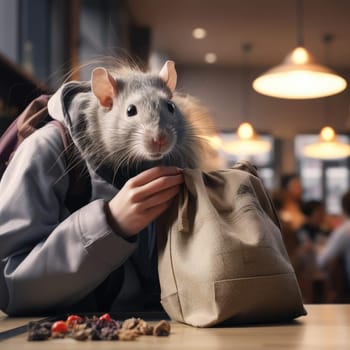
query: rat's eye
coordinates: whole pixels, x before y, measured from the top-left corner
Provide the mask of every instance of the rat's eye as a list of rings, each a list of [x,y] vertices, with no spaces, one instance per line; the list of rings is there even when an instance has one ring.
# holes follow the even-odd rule
[[[168,101],[167,104],[169,112],[174,113],[175,109],[175,104],[172,102]]]
[[[135,105],[132,104],[128,106],[127,111],[127,115],[130,117],[135,116],[137,113],[137,109]]]

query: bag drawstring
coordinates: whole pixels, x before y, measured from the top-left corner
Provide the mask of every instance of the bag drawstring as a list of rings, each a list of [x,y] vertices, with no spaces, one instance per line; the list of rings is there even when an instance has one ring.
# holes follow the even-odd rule
[[[182,192],[181,193],[182,198],[183,196],[183,201],[179,200],[178,201],[178,231],[181,232],[185,232],[183,233],[189,232],[189,227],[188,208],[189,198],[188,190],[184,188]]]

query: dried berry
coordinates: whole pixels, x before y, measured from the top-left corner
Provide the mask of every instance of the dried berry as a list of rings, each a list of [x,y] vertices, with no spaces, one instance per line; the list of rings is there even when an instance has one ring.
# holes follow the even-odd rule
[[[99,317],[99,320],[110,321],[112,321],[112,319],[109,313],[107,313],[103,314],[103,315]]]
[[[30,341],[36,341],[47,340],[51,335],[51,323],[43,323],[41,324],[37,322],[30,322],[28,325],[28,335],[27,339]]]
[[[51,328],[53,323],[52,322],[48,322],[49,321],[45,322],[41,322],[39,323],[40,327],[43,327],[51,331]]]
[[[90,339],[94,341],[101,340],[102,340],[101,335],[101,334],[98,330],[94,329],[93,328],[90,334]]]
[[[83,318],[77,315],[71,315],[67,317],[66,323],[68,326],[72,326],[79,323],[83,322]]]
[[[45,331],[34,331],[36,332],[31,331],[27,333],[29,334],[28,335],[27,340],[30,341],[40,341],[47,340],[50,336],[52,334],[49,334]]]
[[[67,325],[64,321],[60,320],[61,321],[57,321],[52,325],[51,330],[52,333],[67,333],[68,330]]]
[[[52,338],[59,338],[70,337],[79,341],[92,340],[123,340],[128,341],[133,340],[142,335],[148,335],[167,336],[170,332],[170,324],[165,321],[161,321],[154,327],[150,325],[143,319],[133,317],[122,322],[112,319],[109,314],[105,314],[99,317],[96,316],[83,318],[77,315],[71,315],[67,317],[66,321],[46,322],[32,322],[28,324],[28,340],[46,340]]]

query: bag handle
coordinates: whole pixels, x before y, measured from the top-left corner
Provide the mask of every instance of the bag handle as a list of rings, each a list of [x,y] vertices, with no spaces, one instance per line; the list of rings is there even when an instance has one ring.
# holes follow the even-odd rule
[[[242,170],[248,172],[257,177],[259,177],[256,166],[255,166],[251,163],[249,161],[243,160],[239,160],[241,161],[237,161],[231,168],[231,169],[235,169]]]

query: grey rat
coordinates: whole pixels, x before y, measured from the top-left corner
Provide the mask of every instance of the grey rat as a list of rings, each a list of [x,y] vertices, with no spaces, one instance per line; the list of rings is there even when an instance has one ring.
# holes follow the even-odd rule
[[[70,82],[62,86],[49,102],[49,112],[57,118],[61,116],[70,127],[70,132],[73,140],[83,157],[96,169],[102,167],[112,169],[114,179],[120,172],[126,177],[131,177],[144,170],[157,165],[165,165],[192,168],[204,167],[203,161],[205,150],[208,146],[204,136],[207,132],[213,132],[213,124],[203,108],[190,97],[175,93],[177,75],[173,61],[167,61],[158,74],[143,72],[136,68],[123,65],[121,69],[108,69],[101,67],[95,68],[92,73],[90,82]]]

